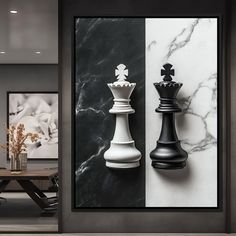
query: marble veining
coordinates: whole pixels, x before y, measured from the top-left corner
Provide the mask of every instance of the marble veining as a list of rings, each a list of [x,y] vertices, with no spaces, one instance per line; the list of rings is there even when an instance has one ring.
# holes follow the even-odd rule
[[[97,153],[94,154],[90,156],[87,160],[82,163],[81,164],[78,169],[77,168],[75,175],[76,173],[76,181],[79,181],[80,176],[83,174],[84,174],[85,171],[89,170],[90,166],[89,168],[89,164],[92,160],[93,162],[93,159],[98,158],[105,149],[106,147],[105,143],[104,145],[99,146]],[[101,137],[100,140],[101,141],[102,141]]]
[[[76,138],[75,149],[75,208],[118,207],[124,208],[129,207],[144,207],[145,203],[144,174],[144,161],[141,162],[141,166],[135,170],[118,170],[110,169],[105,166],[104,153],[109,147],[114,132],[115,122],[115,116],[108,113],[113,104],[113,97],[107,85],[116,79],[114,72],[117,65],[124,63],[129,69],[129,81],[137,85],[131,97],[131,104],[135,111],[135,115],[130,115],[130,128],[132,136],[136,141],[136,146],[144,155],[144,57],[145,53],[144,42],[144,19],[112,18],[81,18],[76,20],[75,28],[76,40],[76,57],[75,90],[75,111],[76,119],[75,134]],[[140,129],[135,128],[139,122],[141,122]]]
[[[182,171],[161,171],[154,170],[151,166],[151,160],[146,158],[146,206],[151,207],[213,207],[217,206],[217,18],[157,18],[155,19],[146,19],[146,95],[146,137],[146,157],[155,146],[154,137],[158,138],[161,126],[161,115],[154,112],[159,103],[158,96],[152,83],[161,81],[160,70],[163,64],[167,62],[173,64],[176,73],[175,80],[184,84],[183,85],[177,98],[180,106],[184,111],[176,115],[176,127],[179,138],[183,147],[188,153],[189,157],[187,161],[187,165]]]
[[[185,28],[183,28],[181,32],[171,41],[169,45],[168,52],[165,59],[168,60],[173,53],[177,50],[182,48],[183,47],[189,42],[190,42],[192,34],[193,34],[195,28],[198,24],[200,19],[195,19],[192,23]]]
[[[217,113],[217,74],[215,73],[208,78],[202,82],[200,82],[196,89],[191,96],[180,99],[179,98],[179,102],[183,110],[183,114],[178,118],[181,119],[181,116],[185,116],[187,115],[195,117],[199,120],[198,122],[203,124],[199,124],[204,130],[204,135],[196,142],[192,141],[192,139],[183,139],[182,142],[183,145],[189,153],[203,151],[213,146],[217,145],[216,119]],[[209,99],[204,101],[205,108],[198,106],[198,99],[201,99],[201,94],[208,94]],[[212,117],[216,121],[212,123]],[[213,131],[211,125],[215,126]]]
[[[77,18],[75,24],[76,43],[75,102],[75,139],[75,207],[81,208],[148,207],[217,207],[217,62],[217,18],[211,18],[99,18]],[[183,147],[189,154],[186,169],[175,171],[159,171],[152,169],[149,153],[155,147],[161,128],[161,115],[156,113],[155,108],[159,105],[158,95],[152,83],[161,81],[160,70],[166,62],[173,64],[176,73],[175,80],[183,84],[177,98],[183,112],[176,115],[176,126],[179,138]],[[115,80],[114,71],[115,67],[122,62],[129,68],[129,81],[137,84],[131,98],[131,104],[136,113],[130,116],[130,129],[137,148],[142,152],[141,167],[131,170],[113,170],[105,167],[104,153],[109,147],[109,142],[113,136],[115,124],[115,117],[107,111],[113,106],[113,98],[106,84]]]

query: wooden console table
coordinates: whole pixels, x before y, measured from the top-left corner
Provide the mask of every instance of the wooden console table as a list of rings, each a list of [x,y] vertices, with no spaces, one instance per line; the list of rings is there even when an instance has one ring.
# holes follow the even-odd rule
[[[51,205],[47,197],[32,181],[33,180],[49,180],[57,176],[58,174],[58,170],[56,169],[49,169],[33,170],[29,170],[23,171],[19,174],[12,174],[10,170],[2,169],[0,169],[0,193],[3,192],[6,187],[9,183],[9,182],[13,180],[17,181],[24,190],[30,197],[41,209],[49,208],[52,206]]]

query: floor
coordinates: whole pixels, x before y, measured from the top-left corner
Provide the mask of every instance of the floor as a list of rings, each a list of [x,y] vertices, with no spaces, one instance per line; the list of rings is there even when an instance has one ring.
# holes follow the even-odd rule
[[[1,201],[0,210],[0,231],[3,232],[17,232],[21,231],[40,232],[54,232],[58,230],[58,224],[57,215],[53,215],[47,216],[41,214],[42,212],[40,208],[29,198],[27,194],[23,193],[1,193],[1,197],[7,198],[7,202]],[[53,196],[56,194],[50,193],[44,193],[49,197]]]
[[[46,216],[41,216],[41,210],[35,204],[26,194],[22,193],[2,193],[1,196],[7,198],[7,202],[3,202],[0,206],[0,231],[3,232],[5,231],[6,233],[0,233],[0,235],[6,236],[19,235],[23,236],[27,234],[8,234],[7,232],[12,231],[28,231],[34,232],[41,231],[41,232],[46,231],[57,231],[58,227],[57,222],[57,216],[55,215],[50,217]],[[165,233],[116,233],[118,234],[110,233],[96,233],[98,234],[90,233],[78,233],[48,234],[39,234],[28,234],[26,235],[41,236],[46,236],[44,235],[53,236],[59,235],[62,236],[137,236],[199,236],[227,236],[227,234],[193,234],[181,233],[177,234]],[[53,196],[53,194],[48,194],[47,192],[48,197]],[[230,235],[236,236],[236,234],[232,234]]]

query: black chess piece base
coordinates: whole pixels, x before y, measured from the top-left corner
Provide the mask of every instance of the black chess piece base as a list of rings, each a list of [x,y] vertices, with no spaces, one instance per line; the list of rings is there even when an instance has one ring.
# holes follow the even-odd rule
[[[158,140],[156,148],[150,153],[150,156],[152,160],[152,165],[154,168],[163,169],[180,169],[185,167],[186,165],[186,160],[188,155],[186,151],[184,151],[180,145],[180,141],[172,142],[159,142]]]
[[[184,168],[186,165],[186,161],[178,163],[163,163],[156,161],[152,161],[152,166],[157,169],[167,169],[171,170],[180,169]]]
[[[180,142],[177,137],[175,127],[174,114],[172,113],[164,113],[162,119],[162,128],[159,140],[157,142],[156,148],[150,153],[150,157],[152,160],[152,165],[154,168],[163,169],[179,169],[185,167],[188,155],[186,151],[181,148]]]

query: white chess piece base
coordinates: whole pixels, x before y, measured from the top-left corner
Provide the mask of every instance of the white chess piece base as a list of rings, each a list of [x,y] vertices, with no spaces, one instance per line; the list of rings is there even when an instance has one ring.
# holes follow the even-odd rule
[[[104,153],[104,157],[106,161],[106,166],[112,168],[134,168],[139,166],[140,164],[139,159],[140,161],[141,155],[141,153],[136,149],[133,139],[132,141],[122,142],[117,142],[113,140],[109,149]]]
[[[140,166],[140,165],[139,161],[131,163],[115,163],[107,161],[106,162],[106,166],[110,168],[117,168],[121,169],[130,168],[136,168],[136,167]]]

